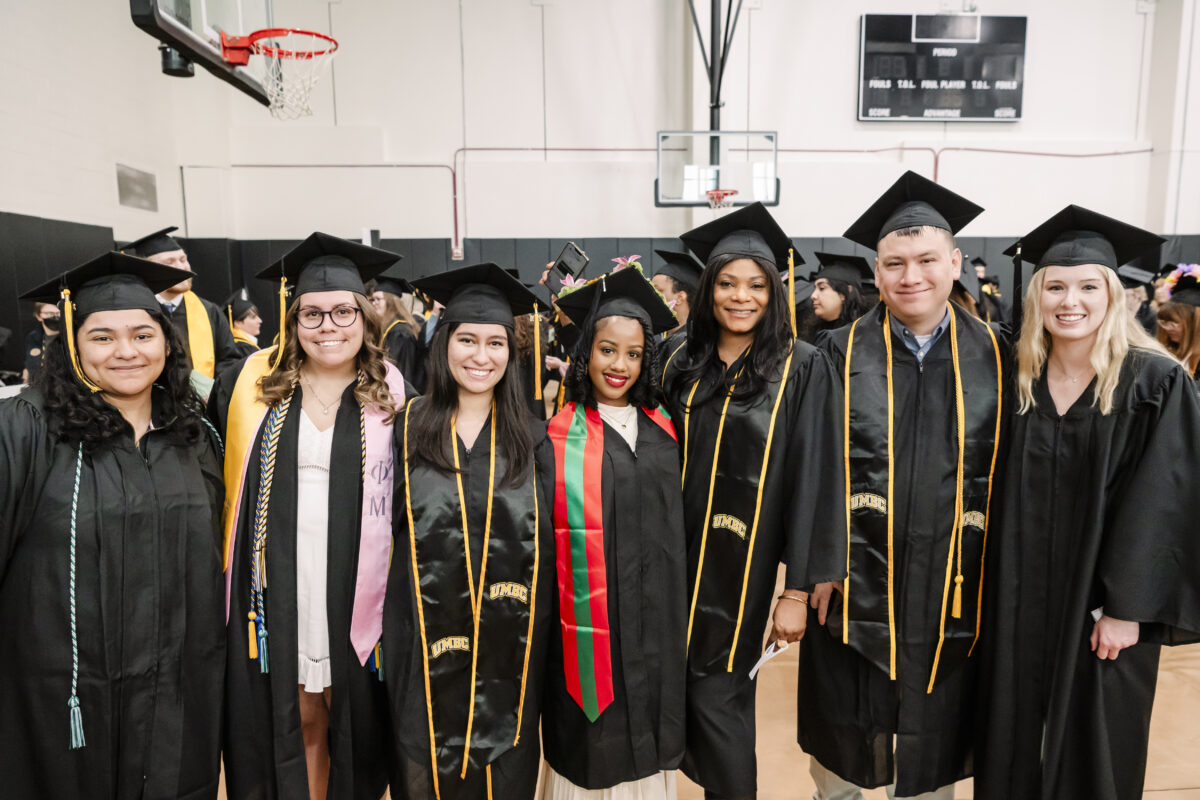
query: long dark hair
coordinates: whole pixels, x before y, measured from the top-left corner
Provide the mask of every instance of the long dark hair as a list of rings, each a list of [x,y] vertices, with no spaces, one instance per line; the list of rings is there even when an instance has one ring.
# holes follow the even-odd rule
[[[873,304],[867,300],[857,286],[849,282],[832,278],[824,278],[832,289],[842,297],[842,306],[838,317],[831,321],[824,320],[814,314],[801,327],[799,338],[811,343],[819,332],[839,328],[851,323],[865,314],[872,308]]]
[[[416,457],[438,470],[454,473],[453,455],[447,445],[451,422],[458,405],[458,385],[451,374],[448,362],[448,347],[450,339],[460,323],[449,323],[438,327],[430,344],[428,385],[426,394],[415,400],[411,412],[410,426]],[[532,421],[524,398],[517,350],[512,332],[507,330],[509,347],[507,367],[503,376],[494,388],[496,414],[491,424],[495,427],[497,447],[505,456],[508,464],[501,482],[511,487],[518,485],[528,477],[535,445],[531,429]]]
[[[92,393],[79,382],[71,365],[63,333],[50,339],[46,346],[43,365],[32,381],[32,386],[40,391],[48,413],[57,422],[56,431],[61,441],[83,444],[84,449],[90,452],[116,438],[129,433],[130,427],[118,410],[102,399],[99,393]],[[162,418],[174,421],[172,426],[188,444],[196,444],[205,434],[204,407],[190,384],[191,370],[181,338],[162,312],[148,312],[164,334],[167,352],[163,370],[153,383],[158,394]],[[74,333],[78,332],[87,316],[74,319]]]
[[[736,399],[742,399],[758,394],[773,377],[792,346],[794,338],[791,330],[787,296],[775,264],[756,258],[751,259],[763,271],[770,292],[769,299],[762,318],[754,330],[753,346],[744,362],[744,369],[732,396]],[[695,303],[690,305],[687,348],[688,361],[675,380],[687,385],[697,381],[708,375],[719,376],[725,371],[717,352],[720,329],[713,310],[713,296],[716,279],[722,269],[732,262],[746,257],[738,255],[721,255],[710,259],[701,276]]]
[[[580,338],[576,345],[565,379],[566,400],[579,403],[595,408],[596,404],[594,387],[589,375],[590,358],[595,339],[596,329],[601,320],[611,317],[604,317],[591,320],[585,324]],[[662,402],[660,357],[653,333],[645,321],[637,320],[643,332],[644,339],[641,371],[638,378],[628,392],[627,396],[630,404],[644,408],[656,408]]]

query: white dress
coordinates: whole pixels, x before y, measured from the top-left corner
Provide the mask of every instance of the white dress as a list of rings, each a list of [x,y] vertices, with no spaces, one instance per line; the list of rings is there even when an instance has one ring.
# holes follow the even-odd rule
[[[298,648],[298,681],[307,692],[320,693],[331,684],[330,650],[326,599],[328,551],[328,507],[331,452],[334,426],[320,432],[302,409],[297,448],[297,497],[296,562],[297,581],[296,586]]]

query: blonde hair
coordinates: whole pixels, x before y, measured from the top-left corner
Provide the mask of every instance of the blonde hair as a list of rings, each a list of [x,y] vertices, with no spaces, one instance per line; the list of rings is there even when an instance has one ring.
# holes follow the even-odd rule
[[[385,356],[378,343],[381,337],[381,324],[377,313],[366,296],[353,292],[353,296],[363,319],[363,343],[355,357],[360,378],[353,393],[361,405],[374,405],[385,413],[390,424],[398,410],[386,384]],[[297,298],[286,313],[284,324],[286,334],[282,356],[277,367],[261,379],[259,399],[269,406],[276,406],[291,394],[300,377],[300,369],[306,357],[297,335],[299,302]]]
[[[1166,350],[1147,333],[1125,306],[1123,287],[1115,271],[1100,266],[1108,292],[1107,310],[1094,340],[1089,361],[1097,377],[1094,405],[1105,415],[1112,412],[1114,395],[1118,384],[1122,365],[1131,348],[1146,349],[1169,356]],[[1018,365],[1017,371],[1019,404],[1018,413],[1025,414],[1037,404],[1032,393],[1034,382],[1042,375],[1051,349],[1051,336],[1045,328],[1040,302],[1046,276],[1045,269],[1034,272],[1024,299],[1024,316],[1017,347]]]
[[[377,288],[373,291],[380,291],[384,297],[384,305],[388,312],[387,318],[382,321],[384,327],[393,320],[398,320],[404,325],[415,335],[419,333],[420,327],[413,315],[403,302],[402,298],[390,292],[383,291]]]
[[[1168,301],[1158,309],[1157,316],[1160,322],[1164,320],[1174,322],[1180,325],[1180,340],[1178,344],[1172,344],[1164,329],[1160,326],[1155,337],[1169,352],[1181,360],[1190,373],[1195,373],[1200,362],[1200,307],[1193,306],[1176,301]]]

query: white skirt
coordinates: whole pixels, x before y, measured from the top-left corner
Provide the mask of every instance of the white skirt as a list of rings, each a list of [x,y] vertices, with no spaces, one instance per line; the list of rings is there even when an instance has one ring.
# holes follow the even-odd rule
[[[549,765],[545,764],[544,777],[542,787],[542,800],[676,800],[676,779],[674,771],[665,771],[639,780],[619,784],[608,789],[588,790],[576,786],[553,770]]]
[[[326,599],[327,582],[330,461],[333,433],[333,426],[320,432],[302,410],[297,449],[298,497],[296,543],[296,596],[298,651],[298,682],[309,693],[320,693],[331,684],[330,648]]]

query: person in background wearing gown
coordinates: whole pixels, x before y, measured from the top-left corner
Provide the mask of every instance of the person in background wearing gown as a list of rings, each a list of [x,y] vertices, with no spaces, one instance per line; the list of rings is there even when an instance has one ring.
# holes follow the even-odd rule
[[[691,254],[659,249],[654,252],[665,261],[664,266],[660,268],[650,281],[663,297],[674,314],[677,321],[673,329],[664,333],[664,340],[686,325],[690,312],[690,305],[696,293],[703,267]]]
[[[863,257],[819,252],[815,252],[820,268],[808,276],[813,285],[811,300],[813,314],[807,325],[800,326],[800,338],[809,343],[814,343],[822,331],[835,329],[848,324],[859,318],[873,306],[862,295],[862,284],[874,278],[870,266]]]
[[[538,447],[539,482],[552,493],[558,580],[541,728],[547,763],[543,795],[546,800],[675,800],[675,770],[683,756],[687,594],[686,557],[677,435],[672,421],[659,405],[661,394],[657,334],[676,327],[676,319],[663,298],[637,269],[627,268],[561,293],[557,305],[584,330],[566,379],[567,405],[549,422],[548,435]]]
[[[24,343],[24,359],[20,382],[29,385],[40,369],[48,344],[61,330],[61,315],[56,305],[52,303],[35,303],[34,319],[39,326],[29,332]]]
[[[842,453],[840,406],[835,377],[826,358],[812,346],[796,340],[790,324],[789,298],[779,274],[779,264],[787,264],[791,242],[761,203],[754,203],[682,235],[683,241],[706,265],[687,327],[664,344],[664,386],[681,445],[684,518],[688,552],[688,652],[685,774],[704,787],[706,798],[752,798],[756,795],[755,686],[748,673],[761,654],[781,559],[787,562],[784,598],[776,603],[772,641],[799,641],[807,621],[807,590],[818,582],[840,580],[845,574],[845,520],[839,507],[829,514],[827,498],[843,495],[842,471],[828,468]]]
[[[31,388],[0,402],[0,635],[5,643],[0,666],[0,796],[15,798],[78,798],[82,800],[215,800],[218,792],[222,679],[225,659],[220,560],[220,447],[189,384],[190,367],[180,341],[155,299],[154,293],[187,277],[186,272],[117,253],[107,253],[24,295],[49,305],[61,298],[65,331],[49,341],[45,361]]]
[[[431,344],[428,392],[406,405],[395,427],[396,466],[394,488],[395,553],[386,599],[383,648],[392,725],[392,797],[408,800],[533,800],[541,757],[537,731],[554,583],[552,518],[534,469],[534,449],[543,427],[531,419],[522,392],[513,337],[514,316],[543,306],[520,282],[490,262],[423,278],[413,283],[445,306]]]
[[[224,307],[237,352],[242,359],[260,350],[258,339],[263,321],[258,309],[250,299],[246,289],[242,288],[235,292],[227,299]]]
[[[1069,206],[1020,240],[1021,256],[1037,266],[1024,300],[1025,315],[1017,355],[1017,407],[1011,423],[1010,455],[1002,472],[998,521],[988,540],[988,624],[983,642],[987,676],[980,693],[981,744],[976,761],[975,797],[984,800],[1134,800],[1141,799],[1160,645],[1200,640],[1200,499],[1194,479],[1200,472],[1200,402],[1187,372],[1147,335],[1127,311],[1116,267],[1162,244],[1162,238],[1078,206]]]
[[[1200,265],[1180,265],[1169,277],[1166,284],[1171,288],[1168,300],[1159,307],[1157,314],[1158,329],[1156,335],[1158,342],[1183,363],[1196,382],[1200,386]]]
[[[970,658],[977,635],[983,552],[1002,413],[1004,345],[991,327],[947,299],[962,269],[954,235],[983,210],[968,200],[912,172],[905,173],[844,234],[858,245],[876,248],[875,278],[882,304],[851,325],[831,332],[820,342],[841,381],[846,449],[834,457],[849,482],[842,505],[850,521],[840,532],[849,549],[847,581],[819,586],[812,596],[819,623],[800,644],[798,686],[798,740],[810,759],[818,800],[861,800],[861,789],[885,786],[890,797],[953,798],[953,783],[970,774],[977,659]]]
[[[427,351],[424,340],[423,319],[418,323],[403,298],[404,294],[412,295],[412,286],[406,279],[389,274],[390,270],[377,278],[369,288],[371,301],[380,319],[383,330],[381,346],[389,360],[418,392],[423,392],[425,387]]]
[[[395,254],[316,232],[257,276],[276,281],[282,293],[290,283],[295,295],[283,318],[278,345],[249,356],[237,371],[221,373],[210,401],[210,414],[226,438],[226,568],[229,622],[224,758],[230,800],[325,798],[378,800],[386,790],[388,734],[384,676],[378,652],[391,537],[392,418],[408,392],[398,371],[385,360],[378,344],[381,330],[363,283],[397,260]]]

